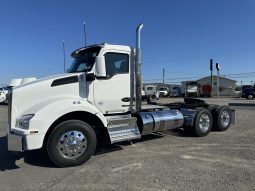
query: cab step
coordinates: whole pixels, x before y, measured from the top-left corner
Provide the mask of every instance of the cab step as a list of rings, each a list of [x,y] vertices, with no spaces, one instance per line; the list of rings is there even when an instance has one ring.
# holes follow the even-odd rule
[[[141,137],[141,135],[139,129],[137,125],[137,119],[135,117],[131,117],[131,115],[122,115],[124,116],[119,115],[121,116],[107,117],[108,125],[108,127],[107,127],[111,143],[113,143],[130,140],[136,139],[140,139]]]

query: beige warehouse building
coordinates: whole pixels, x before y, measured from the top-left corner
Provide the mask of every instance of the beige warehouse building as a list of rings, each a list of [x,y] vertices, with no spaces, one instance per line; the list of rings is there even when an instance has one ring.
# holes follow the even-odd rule
[[[233,91],[236,86],[236,81],[234,80],[223,77],[219,77],[219,81],[220,83],[219,88],[220,92],[220,96],[229,96],[233,95]],[[211,76],[208,76],[197,80],[198,83],[202,85],[207,84],[211,84]],[[218,95],[217,94],[217,76],[213,76],[213,87],[212,96]]]

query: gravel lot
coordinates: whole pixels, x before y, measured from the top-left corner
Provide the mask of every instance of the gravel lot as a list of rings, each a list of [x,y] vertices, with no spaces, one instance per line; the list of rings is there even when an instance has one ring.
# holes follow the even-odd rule
[[[255,190],[255,132],[254,128],[255,120],[255,107],[240,107],[236,108],[236,125],[224,132],[211,132],[207,137],[197,138],[185,133],[180,130],[176,131],[169,131],[159,134],[148,135],[141,140],[133,142],[125,142],[115,145],[108,149],[99,149],[97,153],[87,163],[82,166],[62,169],[56,168],[40,150],[21,153],[20,154],[8,152],[5,134],[5,129],[7,125],[7,107],[0,104],[0,190],[99,190],[181,190]],[[211,98],[206,101],[213,103],[226,104],[230,102],[250,102],[246,100],[232,99],[223,98],[219,99]],[[161,99],[161,102],[177,101],[180,99]]]

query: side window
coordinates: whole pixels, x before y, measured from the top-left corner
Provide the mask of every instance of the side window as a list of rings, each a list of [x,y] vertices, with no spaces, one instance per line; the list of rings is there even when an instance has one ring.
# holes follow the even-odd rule
[[[107,53],[105,54],[106,72],[107,76],[111,77],[117,74],[121,74],[128,73],[129,71],[129,56],[128,54],[116,53]]]
[[[85,70],[86,68],[86,64],[84,63],[82,63],[78,66],[77,71],[78,72],[80,72]]]

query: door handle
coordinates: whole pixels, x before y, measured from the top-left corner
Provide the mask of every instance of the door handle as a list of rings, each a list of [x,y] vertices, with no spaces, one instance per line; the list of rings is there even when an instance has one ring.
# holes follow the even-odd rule
[[[125,97],[120,100],[123,102],[130,102],[131,98],[127,97]]]

